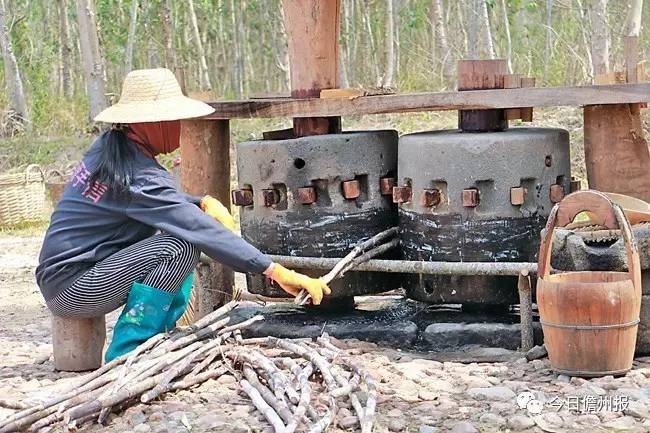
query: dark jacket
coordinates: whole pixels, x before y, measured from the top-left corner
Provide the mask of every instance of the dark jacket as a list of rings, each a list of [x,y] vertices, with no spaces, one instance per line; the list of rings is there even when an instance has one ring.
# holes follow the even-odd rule
[[[45,299],[49,301],[59,294],[96,263],[124,248],[153,235],[157,229],[187,241],[212,258],[240,272],[261,273],[271,264],[270,259],[265,255],[202,211],[199,206],[199,199],[179,191],[172,176],[156,161],[137,151],[134,163],[134,177],[128,197],[116,197],[101,183],[89,184],[90,175],[96,165],[99,148],[105,144],[103,134],[93,144],[71,177],[53,214],[43,244],[36,273],[37,282]]]

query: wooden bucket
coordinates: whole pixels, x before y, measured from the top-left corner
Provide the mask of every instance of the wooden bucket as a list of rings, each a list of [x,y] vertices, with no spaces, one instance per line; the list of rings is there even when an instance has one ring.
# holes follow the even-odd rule
[[[552,368],[563,374],[590,377],[625,374],[632,366],[640,311],[641,293],[641,277],[638,251],[629,223],[620,207],[613,204],[603,193],[587,190],[570,194],[552,209],[541,244],[538,267],[537,300],[547,350]],[[626,245],[629,272],[590,271],[550,274],[553,231],[556,226],[564,226],[573,221],[576,215],[584,211],[588,211],[594,223],[613,229],[620,229]]]

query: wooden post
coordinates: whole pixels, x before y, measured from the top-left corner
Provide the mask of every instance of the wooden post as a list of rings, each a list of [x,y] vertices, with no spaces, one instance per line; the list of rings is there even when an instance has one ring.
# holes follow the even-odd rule
[[[319,98],[321,89],[338,88],[339,53],[338,46],[340,6],[340,0],[283,0],[283,9],[288,42],[290,67],[291,93],[293,98]],[[340,117],[320,117],[316,118],[294,118],[294,134],[297,137],[341,132]]]
[[[77,372],[98,369],[102,364],[102,358],[106,335],[105,322],[104,316],[88,319],[74,319],[52,316],[52,337],[54,364],[56,370]]]
[[[183,120],[181,131],[181,174],[183,190],[190,194],[201,196],[208,194],[220,200],[226,207],[230,208],[230,136],[228,120]],[[209,264],[199,264],[197,274],[194,284],[194,289],[198,296],[198,309],[195,319],[199,319],[209,313],[229,299],[233,290],[234,278],[232,270],[212,260]]]
[[[650,150],[644,136],[644,132],[640,114],[640,104],[585,105],[584,112],[584,140],[586,165],[589,188],[629,195],[650,202]],[[629,83],[638,83],[638,39],[634,36],[627,36],[625,40],[625,50],[626,71],[620,76]]]
[[[638,110],[633,109],[633,104],[613,104],[611,105],[602,105],[584,106],[584,140],[587,175],[590,188],[608,192],[613,192],[633,196],[650,202],[650,153],[647,142],[644,138],[641,120]]]
[[[460,60],[458,63],[458,90],[500,89],[504,89],[504,79],[507,74],[507,60]],[[476,132],[499,131],[507,129],[508,125],[505,112],[502,108],[497,110],[463,110],[459,111],[459,129],[469,132]]]

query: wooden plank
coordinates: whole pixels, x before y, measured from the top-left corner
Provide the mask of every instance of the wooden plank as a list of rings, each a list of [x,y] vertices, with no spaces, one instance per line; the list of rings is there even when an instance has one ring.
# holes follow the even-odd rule
[[[351,99],[360,97],[366,95],[365,90],[356,88],[338,88],[336,89],[324,89],[320,91],[320,98],[326,99],[349,98]]]
[[[316,98],[300,100],[296,99],[252,100],[238,101],[222,101],[210,103],[217,111],[204,119],[303,117],[337,116],[453,110],[534,107],[573,106],[650,102],[650,82],[637,84],[616,84],[610,85],[536,88],[480,90],[457,92],[423,93],[403,94],[359,97],[355,99],[324,99]]]

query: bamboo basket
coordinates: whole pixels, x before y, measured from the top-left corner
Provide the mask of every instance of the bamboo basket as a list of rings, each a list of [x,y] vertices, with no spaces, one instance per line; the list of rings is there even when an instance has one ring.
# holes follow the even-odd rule
[[[28,166],[25,171],[21,173],[0,175],[0,227],[5,226],[12,226],[28,222],[33,222],[46,220],[48,216],[48,209],[45,191],[44,176],[41,168],[37,165],[33,164]]]
[[[69,175],[64,172],[54,169],[47,172],[45,176],[45,189],[49,207],[51,211],[53,211],[61,198],[69,177]]]
[[[641,299],[641,275],[638,251],[628,220],[620,207],[612,203],[604,194],[594,191],[580,191],[569,195],[551,211],[541,245],[538,267],[537,300],[545,343],[552,368],[566,375],[591,377],[625,374],[632,366],[639,320]],[[594,271],[551,273],[551,256],[553,232],[556,226],[566,226],[581,212],[589,212],[592,222],[613,230],[619,228],[626,245],[628,272]]]

